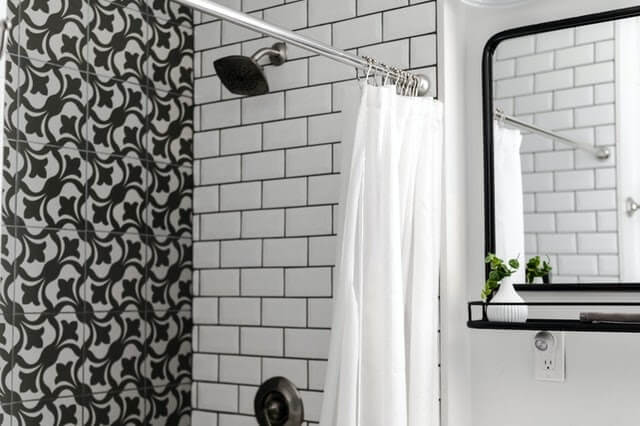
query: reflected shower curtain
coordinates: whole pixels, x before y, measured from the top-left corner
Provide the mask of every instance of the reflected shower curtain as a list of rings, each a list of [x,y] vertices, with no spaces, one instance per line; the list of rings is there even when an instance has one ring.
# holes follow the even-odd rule
[[[438,316],[438,282],[440,246],[442,148],[442,105],[434,99],[398,96],[394,86],[375,87],[364,85],[351,136],[344,140],[343,176],[346,180],[341,208],[342,218],[332,334],[320,426],[435,426],[439,424]]]
[[[522,141],[522,136],[519,130],[505,128],[494,121],[494,161],[495,215],[496,255],[505,260],[513,258],[519,258],[521,266],[513,276],[514,283],[525,283],[525,267],[522,266],[525,261],[524,218],[523,193],[520,150]]]

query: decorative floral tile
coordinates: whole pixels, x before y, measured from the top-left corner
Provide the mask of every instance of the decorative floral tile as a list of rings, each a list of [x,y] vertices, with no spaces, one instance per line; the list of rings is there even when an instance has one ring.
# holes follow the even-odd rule
[[[23,0],[20,18],[20,28],[19,51],[22,56],[27,56],[31,58],[84,70],[86,66],[87,44],[87,25],[89,21],[89,9],[87,0]]]
[[[14,24],[8,41],[9,51],[23,56],[7,55],[2,190],[2,218],[5,226],[0,234],[0,425],[189,425],[190,386],[175,384],[188,383],[191,371],[191,268],[192,130],[193,38],[190,9],[166,0],[8,0],[8,20]]]
[[[143,359],[144,347],[147,336],[146,324],[141,314],[136,312],[98,312],[84,316],[88,328],[86,338],[86,357],[83,367],[85,384],[92,393],[110,391],[121,391],[125,389],[139,389],[143,383]]]
[[[5,139],[16,139],[18,134],[18,83],[20,74],[19,65],[19,57],[12,55],[6,55],[5,67],[4,98],[4,131]]]
[[[11,54],[17,54],[18,50],[18,44],[20,28],[19,22],[20,10],[20,6],[23,0],[8,0],[6,3],[6,17],[7,21],[11,24],[11,30],[8,34],[6,47],[7,51]]]
[[[189,426],[191,423],[190,415],[191,411],[191,386],[188,384],[155,387],[149,389],[146,395],[148,416],[146,424],[150,426],[163,426],[167,425],[178,426]]]
[[[145,274],[147,250],[145,239],[138,234],[91,233],[88,238],[87,271],[83,296],[93,311],[136,311],[140,312],[144,310]]]
[[[193,172],[191,168],[179,168],[169,164],[157,163],[150,163],[148,180],[149,194],[145,217],[147,222],[147,227],[156,235],[169,235],[187,238],[191,236],[192,222]]]
[[[189,27],[180,26],[163,18],[153,17],[150,21],[149,47],[146,67],[148,80],[156,89],[173,92],[182,96],[192,97],[193,93],[193,30]]]
[[[96,393],[85,397],[83,404],[88,409],[83,421],[84,426],[107,426],[116,425],[139,426],[147,425],[144,420],[147,416],[145,400],[141,392],[135,389],[122,392],[102,393]]]
[[[17,159],[16,150],[18,143],[13,140],[5,140],[0,149],[2,149],[2,179],[0,183],[2,186],[1,190],[2,198],[2,225],[9,226],[14,225],[16,220],[15,214],[16,204],[16,163]]]
[[[147,124],[147,112],[149,108],[149,102],[145,88],[108,77],[90,75],[89,82],[88,125],[88,146],[91,151],[105,152],[142,157],[145,153],[148,131]]]
[[[23,401],[36,400],[48,400],[82,393],[82,374],[81,365],[82,347],[86,332],[84,324],[80,322],[75,314],[27,314],[14,316],[13,320],[16,331],[13,336],[14,360],[12,386],[17,398]]]
[[[11,411],[12,413],[12,405],[8,403],[0,403],[0,426],[11,426],[12,418]]]
[[[191,342],[191,336],[192,320],[190,311],[152,311],[146,313],[146,321],[149,329],[148,334],[147,349],[145,357],[145,376],[154,386],[181,383],[191,379],[191,357],[192,353]]]
[[[191,310],[192,252],[192,243],[190,239],[176,239],[171,237],[155,236],[149,236],[147,261],[148,270],[145,294],[149,305],[155,310]]]
[[[13,421],[12,426],[60,425],[61,426],[78,426],[82,424],[82,420],[87,410],[82,406],[82,398],[77,396],[52,399],[46,399],[17,402],[11,405],[11,416]]]
[[[79,312],[83,310],[82,293],[86,246],[86,238],[83,231],[71,231],[43,228],[17,228],[16,232],[15,263],[15,278],[13,289],[16,314],[49,312],[47,313],[74,312]]]
[[[17,170],[18,188],[16,214],[16,224],[23,226],[44,226],[60,228],[84,229],[85,199],[86,161],[83,152],[72,149],[60,149],[54,146],[28,143],[19,143],[17,149]]]
[[[87,92],[86,75],[76,70],[22,57],[20,59],[19,91],[20,101],[18,117],[18,139],[47,144],[84,149],[86,136],[86,121],[85,112],[87,100]]]
[[[112,154],[96,153],[98,154],[89,154],[88,185],[88,209],[87,214],[88,226],[94,230],[121,232],[145,233],[144,207],[146,202],[146,196],[147,187],[146,180],[147,172],[145,163],[127,157],[123,157]]]
[[[157,16],[160,16],[173,22],[180,25],[191,27],[193,19],[193,14],[191,9],[183,5],[171,0],[142,0],[146,5],[148,9],[147,10]]]
[[[89,45],[89,72],[115,77],[121,80],[130,80],[142,84],[147,84],[144,66],[148,33],[148,25],[146,17],[142,15],[141,10],[123,6],[112,1],[96,0],[92,2],[92,15]]]
[[[0,240],[0,315],[7,318],[11,318],[13,314],[14,310],[13,300],[15,300],[14,294],[15,282],[15,264],[16,258],[15,254],[16,246],[16,228],[3,226],[1,229]]]
[[[11,403],[14,398],[12,390],[12,381],[13,359],[14,355],[13,348],[13,342],[15,330],[11,316],[7,316],[4,313],[0,315],[0,404],[4,409],[8,410],[7,404]],[[2,417],[2,409],[0,409],[0,417]],[[6,424],[0,421],[0,425]]]
[[[193,107],[191,98],[177,96],[156,90],[151,97],[151,107],[149,112],[150,138],[148,148],[149,153],[155,162],[167,162],[180,165],[191,165],[193,158]]]

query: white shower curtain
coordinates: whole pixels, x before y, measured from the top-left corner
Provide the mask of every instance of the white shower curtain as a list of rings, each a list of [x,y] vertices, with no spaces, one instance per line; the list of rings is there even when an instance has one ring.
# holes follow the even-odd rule
[[[498,123],[494,121],[494,161],[495,215],[496,255],[505,260],[518,257],[522,267],[512,276],[514,283],[525,283],[525,247],[523,193],[520,150],[522,140],[522,136],[519,130],[504,128]]]
[[[341,209],[342,215],[341,240],[335,286],[334,319],[320,426],[435,426],[439,424],[438,319],[438,279],[440,251],[442,141],[442,105],[434,99],[398,96],[394,86],[376,87],[364,85],[352,136],[344,141],[343,177],[347,179]]]

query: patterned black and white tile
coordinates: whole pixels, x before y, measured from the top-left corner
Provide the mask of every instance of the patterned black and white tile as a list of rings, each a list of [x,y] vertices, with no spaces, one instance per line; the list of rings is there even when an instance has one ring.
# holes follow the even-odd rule
[[[20,401],[38,400],[45,401],[67,396],[80,395],[82,391],[82,352],[87,326],[80,320],[78,315],[69,313],[57,314],[44,313],[40,314],[14,314],[12,322],[15,330],[12,347],[13,355],[12,381],[11,390]]]
[[[91,2],[93,12],[90,24],[89,47],[89,72],[104,75],[122,80],[128,80],[137,84],[148,85],[147,74],[145,68],[149,26],[147,17],[143,15],[140,7],[123,7],[119,4],[111,1],[95,0]]]
[[[87,225],[93,230],[99,231],[148,233],[144,216],[147,193],[147,169],[150,164],[133,158],[123,157],[114,154],[96,153],[91,153],[88,160],[87,193]]]
[[[20,56],[17,80],[18,94],[19,98],[17,119],[18,139],[27,141],[78,149],[84,149],[86,144],[86,120],[87,88],[86,75],[76,69],[63,67],[50,63]]]
[[[16,314],[51,313],[49,314],[82,312],[84,310],[82,294],[84,269],[87,247],[85,232],[81,231],[31,227],[31,228],[15,228],[14,280],[12,285],[6,288],[11,292]]]
[[[164,426],[168,425],[177,426],[189,426],[191,423],[190,417],[191,405],[191,384],[183,384],[178,386],[172,385],[151,388],[147,395],[147,399],[148,415],[144,423],[150,426]]]
[[[172,0],[137,0],[142,2],[150,13],[168,20],[175,24],[192,28],[193,16],[191,9]]]
[[[82,70],[86,69],[87,55],[87,27],[89,20],[90,8],[87,0],[22,0],[21,5],[20,22],[18,46],[18,53],[23,56]]]
[[[145,289],[145,296],[148,306],[152,306],[156,310],[189,310],[191,306],[192,258],[192,241],[188,239],[179,239],[168,236],[151,236],[148,241],[147,262],[147,275]]]
[[[170,92],[191,98],[193,94],[193,34],[189,27],[180,26],[171,21],[158,17],[151,17],[149,28],[149,54],[147,58],[147,66],[148,80],[156,89]]]
[[[132,426],[141,426],[145,424],[145,420],[148,416],[147,407],[143,391],[136,389],[131,389],[121,392],[95,393],[85,396],[81,402],[86,409],[86,413],[81,424],[85,426],[131,425]]]
[[[86,166],[85,153],[74,149],[58,148],[50,144],[45,145],[33,143],[17,143],[17,162],[16,226],[29,226],[63,228],[67,228],[79,230],[84,229],[84,221],[86,205],[85,187],[86,175]]]
[[[191,168],[174,166],[169,164],[156,162],[157,163],[149,163],[148,187],[149,197],[146,206],[146,213],[147,227],[154,235],[170,235],[185,238],[191,238],[192,221],[191,217],[193,189],[193,176]]]
[[[89,77],[88,116],[88,150],[95,152],[105,152],[134,157],[143,158],[148,140],[148,134],[147,115],[149,107],[149,101],[146,88],[104,76],[91,75]]]
[[[146,313],[146,322],[148,326],[148,338],[147,351],[145,357],[145,377],[154,386],[181,383],[190,379],[191,375],[191,332],[192,320],[190,311],[151,311]]]
[[[82,419],[87,415],[87,411],[83,404],[83,398],[76,396],[72,397],[64,397],[52,399],[45,399],[13,402],[10,406],[10,417],[12,421],[11,425],[23,425],[27,426],[46,425],[61,425],[70,426],[81,425]]]
[[[19,91],[18,82],[20,73],[19,68],[20,57],[12,55],[6,55],[5,58],[4,107],[4,140],[16,139],[18,132],[18,95]]]
[[[191,357],[191,252],[193,40],[191,11],[172,2],[151,0],[8,0],[7,14],[12,26],[6,59],[2,161],[2,226],[0,230],[0,425],[189,425]]]
[[[147,340],[148,326],[144,319],[144,315],[138,312],[98,312],[84,314],[83,319],[87,326],[87,333],[85,341],[85,355],[83,364],[84,383],[92,393],[120,391],[128,389],[140,389],[144,387],[144,362],[141,356],[145,351],[145,344]]]
[[[88,234],[88,250],[85,264],[86,272],[83,291],[81,296],[87,304],[85,311],[102,312],[116,311],[120,312],[127,311],[142,312],[146,309],[145,304],[145,277],[147,273],[146,259],[148,250],[146,241],[147,237],[138,234],[97,232]]]
[[[150,140],[148,146],[149,154],[156,162],[168,162],[181,165],[190,166],[193,158],[193,115],[193,108],[192,99],[160,91],[156,91],[152,99],[149,112]]]

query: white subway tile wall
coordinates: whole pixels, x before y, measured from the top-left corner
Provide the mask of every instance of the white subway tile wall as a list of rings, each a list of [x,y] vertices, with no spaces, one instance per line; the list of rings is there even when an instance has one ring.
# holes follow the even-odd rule
[[[559,133],[591,144],[610,147],[613,157],[606,161],[597,160],[592,154],[574,150],[567,146],[533,134],[525,134],[521,151],[525,208],[525,228],[526,256],[548,255],[552,262],[555,282],[618,281],[619,262],[616,215],[616,195],[614,59],[615,43],[612,22],[590,26],[557,31],[506,41],[498,47],[494,64],[494,87],[495,103],[509,113]]]
[[[272,376],[286,376],[302,391],[307,425],[318,423],[330,333],[340,180],[342,88],[356,79],[356,70],[289,45],[289,61],[280,67],[264,67],[271,89],[267,95],[245,98],[230,94],[219,82],[212,63],[220,57],[237,54],[252,55],[257,49],[271,45],[276,41],[196,12],[196,71],[194,169],[199,176],[194,176],[194,345],[193,426],[254,426],[253,399],[258,385]],[[432,94],[436,95],[437,34],[436,1],[382,0],[227,0],[226,4],[315,39],[430,76]],[[527,84],[505,83],[505,91],[533,94],[533,75]],[[551,111],[552,94],[538,100],[540,110]],[[600,98],[607,97],[607,88],[601,87]],[[607,55],[607,46],[601,46],[601,56]],[[610,259],[603,259],[603,265],[610,269]]]

